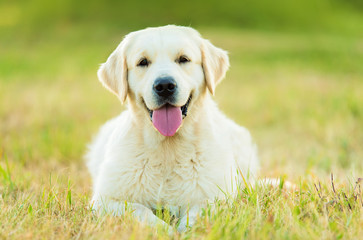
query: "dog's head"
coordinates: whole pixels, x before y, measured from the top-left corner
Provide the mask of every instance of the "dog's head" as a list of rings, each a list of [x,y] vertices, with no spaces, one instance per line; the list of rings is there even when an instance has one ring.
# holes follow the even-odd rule
[[[149,28],[128,34],[98,71],[98,78],[106,88],[118,96],[122,103],[127,99],[151,120],[155,128],[164,136],[173,136],[177,131],[193,105],[207,89],[213,95],[216,86],[224,77],[229,65],[229,60],[226,52],[214,46],[207,40],[203,39],[197,31],[188,27],[170,26]]]

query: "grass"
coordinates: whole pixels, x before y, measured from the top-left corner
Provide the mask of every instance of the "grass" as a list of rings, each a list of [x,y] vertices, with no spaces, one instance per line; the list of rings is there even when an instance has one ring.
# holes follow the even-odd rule
[[[229,51],[232,65],[227,77],[217,89],[216,101],[226,114],[240,124],[250,129],[258,145],[262,165],[260,177],[281,177],[297,184],[300,191],[292,192],[260,186],[250,189],[241,190],[238,198],[216,203],[216,212],[206,210],[192,229],[184,234],[175,234],[175,239],[302,239],[356,239],[363,235],[363,202],[362,197],[363,157],[363,63],[362,36],[316,33],[303,33],[215,29],[201,28],[201,33],[217,45]],[[11,39],[7,37],[0,39],[0,159],[0,238],[19,239],[146,239],[168,239],[167,234],[140,224],[129,216],[96,218],[90,211],[88,205],[91,194],[91,180],[82,158],[87,144],[103,122],[119,113],[123,108],[114,96],[101,87],[96,78],[96,71],[99,63],[104,61],[126,32],[90,26],[64,26],[52,32],[45,32],[23,38]]]

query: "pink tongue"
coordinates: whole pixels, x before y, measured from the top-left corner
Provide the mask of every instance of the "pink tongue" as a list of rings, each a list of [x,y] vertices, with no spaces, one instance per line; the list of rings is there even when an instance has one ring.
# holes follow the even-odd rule
[[[173,136],[176,132],[180,126],[182,122],[182,113],[180,107],[175,107],[167,104],[161,108],[153,111],[152,120],[153,124],[155,127],[162,135],[167,136]]]

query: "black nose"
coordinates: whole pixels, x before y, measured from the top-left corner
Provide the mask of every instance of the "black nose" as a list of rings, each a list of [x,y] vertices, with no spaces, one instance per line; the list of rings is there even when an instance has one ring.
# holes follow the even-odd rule
[[[171,77],[160,77],[155,80],[153,87],[155,93],[162,97],[167,97],[173,94],[176,90],[177,85],[176,84],[175,80]]]

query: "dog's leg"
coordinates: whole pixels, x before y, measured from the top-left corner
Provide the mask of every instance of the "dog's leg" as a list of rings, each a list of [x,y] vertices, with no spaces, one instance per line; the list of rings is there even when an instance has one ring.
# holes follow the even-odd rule
[[[173,234],[173,228],[168,224],[153,214],[152,210],[141,204],[137,203],[123,203],[118,201],[110,200],[102,198],[98,198],[98,199],[94,197],[92,201],[92,210],[101,215],[107,214],[111,214],[115,216],[120,216],[124,215],[126,211],[130,212],[136,219],[143,223],[145,223],[152,227],[156,227],[160,226],[165,227],[169,234]]]
[[[188,228],[193,226],[195,224],[196,220],[202,209],[201,206],[197,205],[186,211],[185,212],[181,217],[181,219],[177,230],[180,232],[185,232]]]

